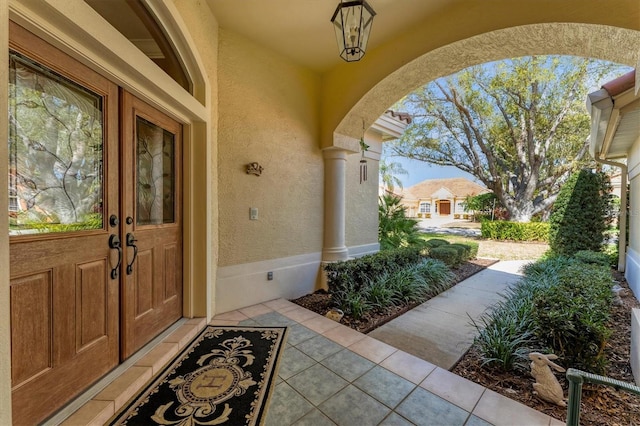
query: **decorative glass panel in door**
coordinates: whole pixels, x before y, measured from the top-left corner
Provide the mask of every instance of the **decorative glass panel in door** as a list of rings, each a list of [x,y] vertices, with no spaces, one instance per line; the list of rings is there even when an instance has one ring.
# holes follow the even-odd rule
[[[39,65],[17,53],[11,52],[10,57],[10,95],[9,116],[10,128],[9,147],[9,218],[11,235],[41,232],[58,232],[103,228],[102,206],[103,202],[102,168],[103,164],[103,124],[102,97]]]
[[[13,420],[21,424],[39,424],[119,363],[119,305],[121,244],[115,244],[121,236],[118,226],[119,193],[118,86],[14,23],[9,22],[10,59],[9,64],[9,204],[10,236],[9,241],[10,271],[11,383]]]
[[[174,222],[175,202],[174,192],[175,188],[175,173],[174,169],[175,157],[175,135],[164,129],[140,117],[136,117],[137,153],[137,201],[136,220],[138,225],[165,224]]]

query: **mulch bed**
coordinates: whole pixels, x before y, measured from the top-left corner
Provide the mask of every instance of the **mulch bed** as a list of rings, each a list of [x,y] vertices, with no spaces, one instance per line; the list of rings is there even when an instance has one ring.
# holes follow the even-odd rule
[[[397,306],[386,309],[382,311],[375,311],[367,313],[360,319],[356,320],[346,315],[342,318],[341,323],[365,334],[384,324],[424,302],[425,301],[402,306]],[[319,314],[324,315],[333,307],[331,303],[331,295],[322,290],[316,292],[290,301]],[[474,274],[497,262],[497,260],[491,259],[475,259],[463,263],[451,271],[456,276],[450,286],[452,286]]]
[[[528,372],[516,373],[506,373],[483,366],[477,348],[473,345],[451,371],[456,374],[562,421],[566,422],[567,408],[554,405],[539,399],[532,393],[532,385],[535,381]],[[580,425],[596,426],[605,425],[619,426],[640,425],[640,397],[608,387],[588,384],[583,384]],[[609,363],[605,376],[630,383],[634,382],[629,360],[631,328],[631,308],[640,308],[640,303],[633,295],[622,275],[616,272],[614,277],[623,289],[620,294],[623,304],[614,306],[610,326],[613,332],[605,349]],[[391,308],[387,310],[369,313],[360,320],[355,320],[347,316],[342,318],[341,323],[363,333],[367,333],[420,304],[413,305]],[[330,295],[322,290],[291,301],[324,316],[331,307]],[[477,259],[465,263],[453,271],[456,276],[452,286],[496,262],[490,259]],[[563,373],[555,374],[568,397],[568,383]],[[555,362],[562,366],[562,359]]]
[[[507,373],[481,366],[482,362],[477,347],[472,347],[451,371],[474,382],[562,421],[566,422],[567,409],[538,399],[532,392],[532,385],[535,381],[528,372],[516,373],[511,372]],[[623,391],[617,391],[610,387],[584,383],[582,394],[580,424],[597,426],[606,425],[640,425],[640,397]],[[624,289],[621,293],[622,305],[614,305],[610,326],[613,332],[605,350],[609,364],[604,375],[619,380],[633,384],[634,380],[629,362],[631,327],[631,308],[640,308],[640,303],[633,295],[623,277],[619,273],[615,278]],[[563,373],[555,373],[564,390],[565,397],[568,397],[568,381]],[[556,363],[567,368],[559,358]]]

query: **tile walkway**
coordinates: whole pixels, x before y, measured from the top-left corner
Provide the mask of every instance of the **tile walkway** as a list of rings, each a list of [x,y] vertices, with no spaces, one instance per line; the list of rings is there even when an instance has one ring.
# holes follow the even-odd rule
[[[288,342],[280,365],[279,376],[270,404],[266,426],[337,425],[341,426],[390,425],[562,425],[563,423],[405,352],[309,311],[283,299],[279,299],[258,305],[219,315],[212,320],[212,324],[264,325],[285,325],[289,327]]]
[[[210,323],[216,325],[284,325],[289,327],[287,343],[280,365],[279,374],[271,399],[266,426],[308,425],[319,426],[325,425],[354,426],[381,425],[548,425],[559,426],[563,423],[398,349],[305,309],[284,299],[276,299],[271,301],[218,315]],[[189,341],[204,325],[204,320],[193,319],[179,328],[143,358],[121,375],[95,397],[64,421],[63,425],[102,425],[165,362],[169,353],[175,353]]]

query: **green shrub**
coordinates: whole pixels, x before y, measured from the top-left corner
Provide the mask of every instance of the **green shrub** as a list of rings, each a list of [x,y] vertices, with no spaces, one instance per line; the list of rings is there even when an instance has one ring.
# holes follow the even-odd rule
[[[429,250],[429,257],[440,260],[448,266],[454,266],[458,265],[461,261],[460,255],[458,249],[449,247],[449,245],[443,245],[441,246],[434,247]]]
[[[428,291],[429,295],[433,296],[438,294],[450,287],[455,277],[454,275],[444,262],[436,259],[424,259],[413,267],[415,271],[425,282],[428,287]]]
[[[374,309],[385,309],[392,306],[401,305],[403,301],[393,290],[389,284],[388,279],[388,274],[370,280],[367,292],[367,300]]]
[[[533,300],[535,308],[533,317],[538,338],[564,360],[565,364],[590,371],[601,372],[605,364],[603,351],[610,333],[606,326],[609,319],[612,300],[611,285],[612,281],[610,267],[584,263],[575,259],[574,263],[558,271],[555,284],[537,293]]]
[[[397,271],[388,277],[387,283],[394,292],[394,296],[406,303],[418,302],[424,300],[428,295],[429,285],[425,278],[415,271],[417,266],[413,265]]]
[[[407,217],[407,209],[401,203],[401,197],[390,194],[379,197],[379,223],[378,236],[381,250],[387,250],[395,248],[424,244],[418,225],[418,221]]]
[[[451,244],[447,240],[438,238],[433,238],[426,241],[425,245],[430,248]]]
[[[603,252],[595,252],[593,251],[584,250],[576,252],[573,256],[574,258],[584,263],[598,265],[607,267],[610,266],[611,260],[609,255]]]
[[[564,256],[555,256],[527,265],[523,268],[524,276],[505,293],[505,298],[473,323],[479,332],[475,340],[484,363],[508,370],[518,367],[523,355],[532,350],[551,351],[562,358],[563,364],[598,372],[604,363],[602,352],[609,334],[606,325],[609,316],[611,301],[611,273],[608,267],[584,262],[578,259]]]
[[[356,290],[364,286],[371,278],[379,276],[385,273],[394,271],[419,262],[423,257],[419,248],[415,247],[407,247],[384,251],[354,259],[326,264],[324,268],[327,275],[329,291],[332,293],[346,289],[352,288]]]
[[[492,221],[484,220],[481,224],[481,234],[483,238],[502,240],[525,241],[548,241],[549,231],[549,224],[544,222],[532,222],[526,223],[505,221],[501,220],[497,221]]]
[[[332,300],[336,306],[346,314],[351,316],[357,320],[359,319],[373,308],[368,299],[368,294],[367,289],[364,287],[359,289],[351,288],[344,288],[339,291],[332,293]]]
[[[588,170],[582,170],[578,173],[572,174],[560,191],[554,204],[550,219],[549,243],[551,250],[558,254],[571,255],[581,250],[600,251],[603,243],[603,234],[607,227],[607,214],[610,201],[608,179],[603,173],[594,173]]]

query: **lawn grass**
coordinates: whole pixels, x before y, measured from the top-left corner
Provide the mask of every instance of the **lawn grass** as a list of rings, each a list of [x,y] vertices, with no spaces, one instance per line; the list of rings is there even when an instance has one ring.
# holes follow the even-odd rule
[[[478,237],[473,237],[440,233],[423,233],[422,236],[426,241],[433,238],[444,239],[452,243],[457,243],[474,242],[479,244],[478,257],[485,258],[491,258],[503,260],[535,260],[540,258],[549,248],[548,244],[536,242],[524,242],[502,241],[491,240]]]

